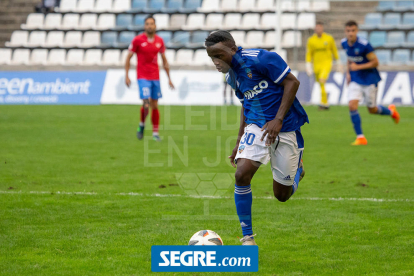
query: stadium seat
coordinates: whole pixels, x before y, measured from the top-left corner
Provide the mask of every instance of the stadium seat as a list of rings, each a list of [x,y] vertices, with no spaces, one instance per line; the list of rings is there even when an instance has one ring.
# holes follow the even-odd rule
[[[204,31],[196,31],[195,33],[194,31],[191,37],[190,42],[191,43],[187,44],[187,47],[192,48],[204,47],[205,39],[208,37],[209,33],[210,32]]]
[[[380,11],[388,11],[392,10],[396,3],[395,1],[379,1],[379,5],[377,6],[377,10]]]
[[[288,14],[282,14],[282,18],[281,23],[282,29],[295,29],[296,27],[296,14],[292,13]]]
[[[205,15],[203,14],[190,14],[188,17],[187,22],[188,23],[181,28],[187,30],[201,29],[204,27],[205,17]]]
[[[148,7],[143,10],[147,13],[152,13],[161,12],[161,11],[165,6],[165,0],[149,0]]]
[[[39,47],[44,45],[46,40],[46,32],[44,31],[32,31],[29,36],[27,46],[32,47]]]
[[[139,12],[145,10],[147,7],[147,0],[132,0],[132,7],[130,11],[133,12]]]
[[[236,29],[240,26],[242,17],[240,13],[229,13],[225,15],[224,19],[223,28],[226,29]]]
[[[263,29],[274,29],[277,23],[276,18],[277,18],[275,13],[264,13],[261,18],[260,28]]]
[[[238,0],[225,0],[227,1],[222,1],[221,4],[220,10],[224,12],[234,11],[238,8],[237,7]]]
[[[409,63],[410,61],[410,50],[406,49],[398,49],[394,51],[392,57],[392,64],[395,65],[405,65]]]
[[[329,11],[330,9],[330,4],[329,0],[313,0],[312,3],[311,7],[311,11],[318,12],[325,11]]]
[[[122,51],[121,57],[119,65],[123,66],[124,65],[125,65],[127,55],[129,54],[129,49],[128,51],[127,49]],[[130,63],[132,66],[136,66],[137,64],[137,58],[135,54],[133,54],[135,55],[131,58]]]
[[[395,28],[400,25],[401,21],[401,15],[398,13],[387,13],[383,18],[383,24],[381,24],[380,23],[379,28],[384,29],[391,29]]]
[[[62,13],[71,12],[75,11],[77,6],[77,0],[61,0],[60,5],[58,11]]]
[[[11,49],[0,48],[0,65],[7,65],[11,63],[12,51]]]
[[[82,65],[86,65],[90,66],[95,65],[100,65],[102,61],[102,50],[98,49],[87,49],[85,53],[84,60]]]
[[[375,53],[377,57],[380,64],[387,65],[391,62],[391,51],[389,50],[376,50]]]
[[[63,46],[64,36],[64,32],[62,31],[52,31],[47,34],[46,41],[44,45],[46,47],[61,47]]]
[[[370,44],[375,48],[375,47],[379,47],[383,46],[386,42],[386,32],[382,31],[374,31],[370,33],[369,40]]]
[[[289,0],[280,0],[281,2],[281,7],[282,11],[295,11],[295,3],[293,1]]]
[[[113,12],[122,12],[129,11],[131,8],[131,1],[129,0],[114,0],[112,11]]]
[[[82,33],[79,31],[70,31],[66,33],[63,46],[68,48],[75,47],[80,47],[82,43]]]
[[[405,11],[409,11],[414,9],[414,1],[397,1],[396,5],[393,8],[394,11],[402,12]]]
[[[174,13],[179,11],[179,10],[183,8],[183,6],[184,0],[168,0],[168,1],[165,8],[162,9],[162,12],[170,13]]]
[[[404,44],[403,42],[403,47],[410,48],[414,48],[414,31],[410,31],[407,36],[406,42]]]
[[[66,61],[64,65],[74,66],[77,65],[82,65],[84,56],[84,50],[78,49],[72,49],[67,52],[67,54]]]
[[[274,11],[275,9],[275,1],[273,0],[258,0],[257,2],[257,6],[255,10],[261,12],[270,11]]]
[[[94,31],[88,31],[84,33],[82,43],[82,47],[87,48],[97,46],[101,44],[100,32]]]
[[[125,46],[128,47],[134,38],[135,38],[136,34],[135,32],[129,31],[124,31],[119,34],[118,42],[121,46]]]
[[[9,47],[12,46],[26,46],[27,44],[29,33],[26,31],[13,31],[10,42],[6,42],[5,45],[5,46]]]
[[[389,48],[394,48],[402,46],[405,41],[405,33],[402,31],[395,31],[393,32],[389,32],[387,35],[387,40],[385,44],[384,43],[384,47]]]
[[[264,49],[265,48],[274,48],[276,43],[276,36],[275,31],[269,31],[267,32],[266,32],[263,44]]]
[[[312,29],[314,29],[316,24],[316,18],[315,13],[302,13],[298,15],[297,24],[298,24],[297,26],[299,30]]]
[[[414,27],[414,13],[404,13],[403,15],[402,24],[397,28],[404,29],[413,29]]]
[[[363,29],[372,29],[376,28],[381,25],[382,21],[382,14],[378,13],[368,13],[365,17],[365,19],[364,24],[360,25],[360,28]]]
[[[242,21],[240,26],[239,29],[254,29],[258,28],[259,25],[260,27],[260,15],[257,13],[247,13],[242,17]]]
[[[310,11],[311,9],[311,4],[310,0],[300,0],[302,1],[297,1],[297,6],[296,10],[299,11]]]
[[[232,31],[230,32],[233,37],[235,41],[237,46],[242,46],[242,48],[245,44],[245,32],[243,31]]]
[[[26,22],[26,24],[21,24],[21,29],[26,29],[30,30],[35,29],[42,29],[44,24],[44,15],[40,13],[32,13],[28,15]]]
[[[182,47],[190,42],[190,33],[185,31],[179,31],[174,33],[173,37],[170,42],[168,47],[177,48]]]
[[[248,48],[257,48],[262,47],[264,39],[264,32],[260,31],[251,31],[247,32],[245,40],[245,47]]]
[[[47,65],[64,65],[66,60],[66,50],[60,49],[53,49],[49,51],[49,53],[47,61]]]
[[[213,66],[213,64],[205,49],[199,49],[194,52],[193,60],[192,61],[192,65],[199,66]]]
[[[95,6],[94,10],[96,11],[94,12],[111,12],[112,8],[112,0],[96,0]]]
[[[50,13],[46,15],[44,24],[43,28],[48,30],[53,29],[60,29],[61,27],[62,19],[62,15],[57,13]]]
[[[280,57],[285,61],[287,62],[287,51],[283,49],[282,48],[280,52],[277,52]]]
[[[16,65],[29,65],[30,51],[29,49],[15,49],[13,53],[11,63],[9,64]]]
[[[78,0],[78,2],[76,10],[78,12],[89,12],[94,11],[95,1],[96,0]]]
[[[187,16],[188,15],[182,14],[172,14],[170,20],[169,29],[179,29],[186,24]]]
[[[79,23],[80,14],[65,14],[63,18],[62,24],[61,28],[65,30],[74,29],[78,29]]]
[[[414,52],[413,50],[411,57],[410,64],[414,64]]]
[[[163,40],[165,45],[169,43],[171,41],[172,37],[172,32],[168,31],[160,31],[156,33],[158,34],[156,35],[160,36]]]
[[[78,28],[82,30],[93,29],[97,28],[96,27],[97,21],[97,14],[83,14],[80,19],[80,22]]]
[[[153,16],[156,21],[156,25],[158,30],[160,30],[167,29],[169,26],[169,15],[167,14],[155,14]]]
[[[107,47],[111,46],[116,45],[118,37],[118,33],[114,31],[106,31],[108,32],[103,32],[101,36],[101,46],[106,47]]]
[[[142,29],[144,28],[145,20],[147,16],[146,14],[137,14],[139,15],[135,15],[133,22],[133,28],[136,29]]]
[[[131,14],[119,14],[116,19],[116,26],[119,28],[123,29],[128,28],[128,27],[133,25],[133,15]]]
[[[368,37],[368,32],[366,31],[359,31],[358,33],[358,37],[364,38],[368,40],[369,36]]]
[[[220,9],[220,0],[203,0],[202,3],[201,7],[197,9],[200,12],[208,12],[219,11]]]
[[[30,60],[30,64],[33,65],[46,65],[47,63],[48,50],[46,49],[34,49],[31,54]]]
[[[241,12],[248,12],[253,11],[257,8],[255,7],[256,1],[254,0],[239,0],[238,10]]]
[[[201,1],[203,0],[186,0],[183,8],[179,10],[182,12],[186,12],[190,13],[198,11],[196,10],[201,7]]]
[[[347,60],[347,55],[345,51],[344,50],[340,50],[338,51],[340,59],[343,64],[346,64]]]
[[[108,66],[114,66],[119,64],[120,57],[121,55],[121,51],[119,50],[115,50],[112,49],[104,51],[101,65]]]
[[[109,14],[101,14],[98,18],[96,29],[100,30],[104,30],[111,29],[115,28],[116,24],[116,18],[114,14]]]
[[[298,31],[287,31],[283,34],[282,39],[282,46],[283,48],[287,48],[300,47],[302,44],[302,33]]]
[[[206,19],[206,23],[203,29],[208,30],[214,30],[219,29],[222,27],[223,23],[223,14],[215,14],[211,13],[213,14],[208,14]]]
[[[193,50],[185,49],[181,49],[177,51],[175,61],[175,65],[180,66],[191,65],[193,58],[194,51]]]

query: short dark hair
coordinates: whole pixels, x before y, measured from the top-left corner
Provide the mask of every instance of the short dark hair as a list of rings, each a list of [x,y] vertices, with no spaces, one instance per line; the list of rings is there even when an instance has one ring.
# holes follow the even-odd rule
[[[221,42],[225,44],[227,44],[227,46],[232,47],[236,45],[235,41],[230,32],[223,30],[217,30],[219,31],[214,31],[209,34],[205,41],[205,46],[207,47],[212,46],[216,44]]]
[[[316,25],[322,25],[323,27],[324,23],[322,21],[318,21],[317,20]]]
[[[345,27],[350,27],[354,26],[358,27],[358,25],[356,21],[352,20],[351,20],[347,22],[346,21]]]
[[[145,18],[144,22],[145,22],[149,19],[153,19],[155,24],[156,22],[155,18],[151,15],[149,15]]]

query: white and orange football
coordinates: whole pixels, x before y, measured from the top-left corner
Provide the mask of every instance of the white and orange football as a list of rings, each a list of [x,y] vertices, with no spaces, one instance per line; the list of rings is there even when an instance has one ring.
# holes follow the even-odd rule
[[[223,245],[223,242],[220,236],[215,232],[211,230],[201,230],[194,234],[191,238],[189,242],[189,245]]]

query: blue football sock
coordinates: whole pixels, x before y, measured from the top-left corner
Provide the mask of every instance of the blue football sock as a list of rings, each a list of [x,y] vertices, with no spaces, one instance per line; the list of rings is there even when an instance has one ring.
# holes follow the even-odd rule
[[[350,111],[350,114],[351,120],[353,124],[354,129],[357,135],[363,135],[362,129],[361,126],[361,119],[358,110],[354,110],[356,111]]]
[[[303,170],[302,166],[300,169],[299,167],[295,176],[294,181],[292,188],[292,195],[297,191],[299,184],[299,182],[300,176]]]
[[[377,106],[377,114],[384,115],[392,116],[391,115],[391,110],[390,110],[387,108],[383,106],[379,106],[381,105]]]
[[[240,223],[242,228],[243,236],[248,235],[253,235],[252,226],[251,212],[252,202],[252,193],[250,185],[246,186],[239,186],[235,185],[235,200],[236,208]]]

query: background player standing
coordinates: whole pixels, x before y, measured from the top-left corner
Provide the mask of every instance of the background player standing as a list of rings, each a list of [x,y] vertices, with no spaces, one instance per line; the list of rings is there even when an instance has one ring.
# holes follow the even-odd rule
[[[144,33],[139,35],[134,38],[129,47],[129,52],[126,60],[125,67],[126,74],[125,81],[127,86],[129,87],[131,83],[128,74],[130,67],[130,59],[136,52],[138,61],[137,64],[137,76],[140,93],[140,97],[143,101],[143,105],[141,108],[141,117],[137,133],[138,139],[142,139],[144,134],[145,120],[149,112],[150,106],[152,111],[151,117],[153,126],[153,139],[160,142],[159,131],[159,125],[160,117],[158,107],[158,99],[162,97],[159,78],[159,70],[157,56],[160,52],[162,59],[164,68],[168,76],[170,89],[174,89],[174,86],[171,80],[169,72],[169,65],[165,55],[165,45],[163,39],[155,34],[156,28],[155,20],[152,16],[148,16],[145,20]]]
[[[371,45],[366,39],[357,36],[358,30],[358,24],[354,21],[348,21],[345,26],[345,31],[346,37],[341,42],[343,48],[346,52],[348,59],[347,81],[348,85],[348,95],[350,115],[357,137],[351,145],[367,145],[367,140],[362,132],[361,123],[361,119],[358,110],[359,101],[364,98],[368,109],[369,113],[383,115],[391,116],[396,124],[399,122],[400,116],[396,109],[395,105],[391,105],[387,108],[376,103],[377,98],[378,84],[381,78],[377,69],[379,62]]]
[[[321,103],[319,107],[320,110],[325,110],[329,108],[327,93],[325,88],[325,84],[329,77],[331,71],[333,58],[336,60],[336,64],[337,66],[336,71],[343,72],[342,65],[338,53],[334,38],[331,35],[324,32],[324,27],[322,22],[317,22],[315,28],[315,33],[308,39],[306,53],[306,71],[309,78],[314,72],[315,76],[315,80],[320,84],[321,90]],[[313,68],[311,67],[313,62]]]

